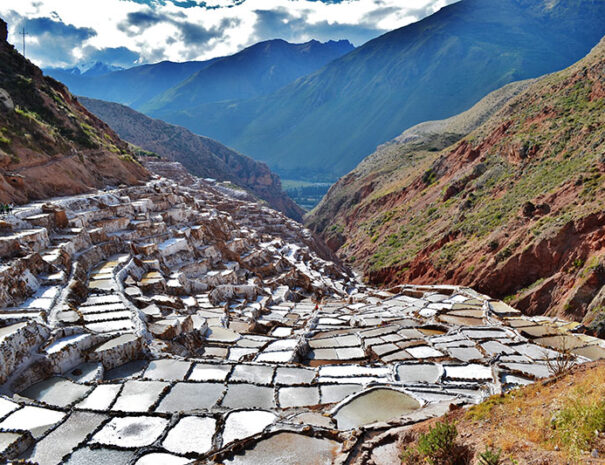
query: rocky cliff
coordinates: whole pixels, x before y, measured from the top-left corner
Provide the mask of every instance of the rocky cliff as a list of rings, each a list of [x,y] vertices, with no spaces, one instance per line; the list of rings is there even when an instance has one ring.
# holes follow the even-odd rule
[[[43,75],[41,71],[17,52],[6,40],[6,23],[0,19],[0,202],[21,202],[58,195],[81,193],[108,185],[132,184],[147,178],[149,173],[136,160],[128,144],[123,141],[104,123],[87,111],[68,91],[64,85]]]
[[[80,98],[87,108],[105,121],[123,138],[147,150],[153,151],[166,159],[179,162],[195,175],[204,178],[214,178],[221,181],[229,181],[248,190],[256,196],[266,201],[272,207],[284,213],[291,218],[301,222],[303,210],[290,199],[282,190],[280,179],[263,162],[258,162],[235,151],[214,140],[194,134],[187,129],[150,118],[123,105],[86,98]]]
[[[586,58],[566,70],[541,78],[504,103],[501,108],[469,134],[457,141],[457,131],[440,130],[427,137],[404,137],[385,147],[332,188],[325,200],[309,218],[309,223],[315,231],[322,233],[334,249],[364,271],[371,282],[388,285],[403,282],[419,283],[437,280],[473,286],[480,291],[505,299],[529,314],[549,312],[580,320],[603,334],[605,227],[603,208],[605,169],[605,41],[601,42]],[[388,159],[385,153],[391,156],[391,165],[374,162]]]

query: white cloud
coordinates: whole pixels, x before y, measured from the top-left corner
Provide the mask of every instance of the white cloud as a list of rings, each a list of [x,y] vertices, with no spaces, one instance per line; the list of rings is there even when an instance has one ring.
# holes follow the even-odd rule
[[[140,63],[166,59],[177,61],[202,59],[231,54],[258,41],[280,37],[293,42],[303,42],[315,37],[320,40],[335,39],[348,39],[358,45],[384,32],[401,27],[433,12],[456,0],[344,0],[338,3],[304,0],[250,0],[237,2],[235,6],[214,8],[198,6],[183,7],[184,0],[174,3],[169,0],[146,0],[146,5],[140,0],[1,0],[0,15],[9,21],[9,41],[17,43],[16,25],[21,18],[49,17],[77,28],[93,28],[97,34],[80,42],[74,42],[71,56],[64,57],[63,63],[86,58],[86,51],[126,47],[140,55]],[[32,50],[32,59],[43,66],[56,64],[40,51]],[[207,5],[234,5],[233,0],[215,0]],[[262,12],[275,12],[270,22]],[[37,38],[30,36],[32,45]]]

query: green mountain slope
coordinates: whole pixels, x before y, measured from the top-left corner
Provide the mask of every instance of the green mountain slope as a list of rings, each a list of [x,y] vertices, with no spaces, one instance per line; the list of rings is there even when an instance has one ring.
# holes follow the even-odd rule
[[[174,102],[153,110],[152,115],[222,141],[255,158],[266,162],[281,175],[290,179],[333,180],[351,169],[379,145],[419,122],[447,117],[463,111],[488,93],[512,81],[534,77],[569,66],[587,53],[605,32],[605,2],[589,0],[462,0],[419,22],[391,32],[369,42],[313,74],[298,80],[267,97],[218,103],[208,103],[193,107],[184,102]]]
[[[182,83],[164,93],[140,108],[145,112],[153,112],[156,108],[161,110],[189,108],[207,103],[251,98],[268,94],[303,76],[315,71],[331,61],[353,50],[353,45],[345,40],[322,43],[314,40],[301,44],[292,44],[280,39],[276,39],[255,44],[231,56],[219,59],[194,74]]]
[[[383,147],[333,187],[321,204],[309,217],[309,226],[324,236],[332,247],[366,274],[368,280],[380,284],[441,282],[468,285],[495,298],[503,298],[529,314],[550,312],[581,321],[594,332],[605,335],[605,115],[605,42],[604,38],[586,58],[569,68],[534,81],[510,85],[491,95],[468,112],[450,120],[422,125],[405,133],[396,141]],[[483,123],[457,141],[456,133],[470,129],[485,118]]]

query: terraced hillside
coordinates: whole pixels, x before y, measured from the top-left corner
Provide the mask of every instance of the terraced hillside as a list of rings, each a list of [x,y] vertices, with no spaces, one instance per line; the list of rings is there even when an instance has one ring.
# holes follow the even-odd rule
[[[147,179],[150,174],[136,161],[134,152],[105,124],[85,109],[62,84],[50,78],[44,77],[41,70],[25,59],[6,41],[7,33],[6,23],[0,19],[0,202],[20,202],[60,195],[81,193],[108,185],[131,184]]]
[[[209,463],[214,464],[296,463],[302,465],[354,463],[365,439],[446,413],[453,406],[468,406],[511,389],[548,377],[561,356],[578,364],[605,357],[605,341],[579,333],[579,324],[552,318],[524,316],[510,306],[469,289],[455,286],[401,286],[387,293],[361,284],[346,268],[330,260],[332,255],[303,226],[264,206],[225,195],[197,178],[187,187],[161,178],[146,184],[22,205],[4,218],[4,232],[0,239],[0,452],[0,459],[43,465],[106,463],[129,465]],[[380,443],[364,444],[363,452],[380,454]]]
[[[511,302],[528,314],[544,313],[559,314],[581,321],[603,335],[605,227],[604,203],[605,145],[605,42],[601,41],[587,57],[568,69],[516,87],[510,87],[488,97],[486,108],[501,108],[469,134],[456,142],[460,129],[470,129],[491,112],[476,108],[456,119],[420,126],[402,135],[400,139],[382,148],[332,188],[320,206],[309,217],[309,225],[352,263],[364,271],[371,282],[386,285],[405,282],[422,283],[440,281],[467,285]]]

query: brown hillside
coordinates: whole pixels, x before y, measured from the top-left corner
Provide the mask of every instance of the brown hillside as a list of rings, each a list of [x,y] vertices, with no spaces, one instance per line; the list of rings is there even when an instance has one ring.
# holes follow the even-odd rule
[[[0,19],[0,202],[11,202],[20,203],[55,196],[81,193],[108,185],[132,184],[149,177],[147,170],[137,163],[128,145],[119,138],[108,126],[85,109],[68,91],[64,85],[43,75],[40,69],[20,55],[6,40],[6,23]]]
[[[214,178],[220,181],[229,181],[248,190],[254,195],[264,200],[273,208],[282,212],[296,221],[302,221],[303,210],[282,191],[281,181],[277,175],[271,172],[266,164],[256,161],[237,152],[212,139],[196,135],[184,128],[166,123],[160,120],[150,118],[124,105],[81,97],[81,101],[88,109],[108,123],[123,139],[143,148],[156,153],[166,159],[179,162],[193,174],[203,178]]]
[[[443,282],[469,285],[496,298],[504,298],[528,314],[544,313],[558,314],[584,322],[602,335],[605,330],[605,183],[605,40],[601,42],[587,57],[568,69],[533,82],[472,132],[445,150],[438,151],[452,134],[445,130],[419,140],[417,150],[406,140],[388,147],[399,164],[385,176],[379,162],[352,173],[331,189],[327,197],[309,219],[310,226],[325,237],[340,254],[365,272],[371,282],[381,284]],[[362,188],[346,192],[346,184],[353,182]]]

